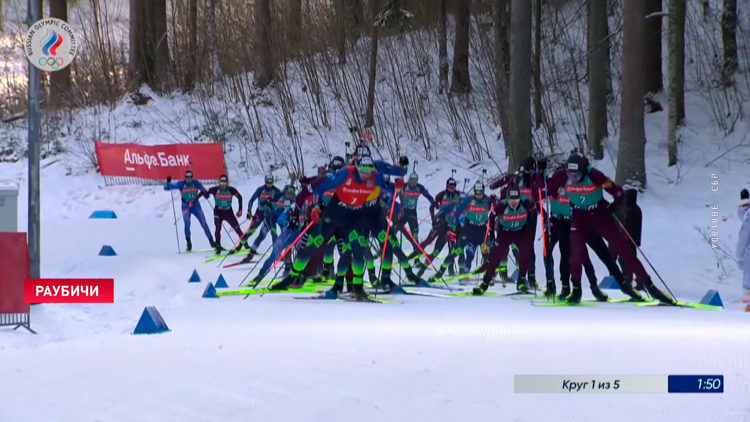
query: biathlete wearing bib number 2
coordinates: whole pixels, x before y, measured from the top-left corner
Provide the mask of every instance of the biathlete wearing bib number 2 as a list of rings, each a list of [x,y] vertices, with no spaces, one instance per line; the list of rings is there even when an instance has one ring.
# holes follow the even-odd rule
[[[637,257],[628,246],[629,241],[620,230],[610,210],[625,198],[623,189],[615,184],[603,173],[589,166],[586,158],[573,154],[566,163],[566,168],[558,171],[547,180],[548,191],[555,192],[562,188],[569,198],[572,209],[570,242],[571,254],[571,282],[574,288],[567,301],[579,302],[582,296],[581,287],[582,263],[587,258],[586,241],[590,233],[597,233],[607,240],[610,246],[632,269],[638,279],[643,281],[643,285],[653,298],[662,302],[671,304],[675,301],[663,293],[654,285],[650,277]],[[620,287],[623,292],[637,300],[643,300],[633,289],[631,285],[622,283]],[[604,189],[613,197],[615,201],[611,205],[605,200],[603,194]]]
[[[491,248],[482,284],[472,290],[475,295],[482,295],[488,288],[501,261],[506,260],[510,245],[515,244],[518,249],[518,270],[519,274],[517,284],[518,292],[529,292],[525,277],[532,257],[533,243],[527,232],[532,227],[529,223],[529,217],[535,210],[535,204],[529,199],[521,199],[520,189],[514,185],[510,185],[507,190],[507,199],[495,202],[490,218],[490,223],[496,230],[496,239]]]
[[[367,296],[362,285],[365,265],[364,256],[372,230],[376,228],[380,210],[380,189],[385,186],[385,179],[382,173],[376,170],[375,162],[368,156],[358,158],[357,166],[349,166],[337,172],[320,184],[314,193],[315,207],[311,214],[311,221],[319,226],[316,234],[310,236],[304,248],[300,250],[290,275],[271,288],[284,290],[294,283],[309,261],[309,257],[314,251],[323,247],[334,235],[339,236],[346,241],[345,246],[346,252],[339,261],[337,275],[346,274],[349,264],[347,257],[350,256],[353,275],[354,292],[358,299],[366,299]],[[325,210],[321,210],[323,193],[330,190],[336,190]],[[332,289],[336,293],[344,289],[338,282],[341,278],[337,277],[337,282]],[[390,167],[402,175],[405,169],[396,167]]]

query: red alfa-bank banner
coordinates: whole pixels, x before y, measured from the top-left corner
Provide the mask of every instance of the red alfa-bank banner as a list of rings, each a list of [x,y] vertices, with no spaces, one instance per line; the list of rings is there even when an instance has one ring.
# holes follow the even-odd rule
[[[112,177],[129,177],[153,180],[164,180],[169,176],[181,180],[186,170],[191,170],[196,179],[217,180],[226,170],[222,145],[217,143],[207,144],[174,144],[146,146],[135,144],[118,144],[104,143],[97,140],[95,146],[101,175]]]
[[[114,303],[114,279],[24,279],[24,293],[25,303]]]

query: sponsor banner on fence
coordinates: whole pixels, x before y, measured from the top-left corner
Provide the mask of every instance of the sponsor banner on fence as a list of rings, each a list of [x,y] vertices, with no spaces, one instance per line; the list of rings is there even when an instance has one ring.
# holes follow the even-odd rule
[[[185,171],[191,170],[196,179],[217,180],[226,170],[222,145],[217,143],[207,144],[179,144],[157,145],[148,146],[135,144],[118,144],[104,143],[97,140],[95,146],[101,175],[107,177],[128,177],[155,180],[163,180],[170,176],[179,181],[184,175]]]
[[[114,303],[114,279],[24,279],[24,298],[26,303]]]

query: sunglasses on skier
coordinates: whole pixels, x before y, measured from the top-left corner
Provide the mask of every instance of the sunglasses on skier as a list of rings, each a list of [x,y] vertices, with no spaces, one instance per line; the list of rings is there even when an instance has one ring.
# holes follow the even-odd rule
[[[574,179],[576,180],[581,178],[583,174],[578,172],[570,173],[571,172],[567,173],[568,179]]]

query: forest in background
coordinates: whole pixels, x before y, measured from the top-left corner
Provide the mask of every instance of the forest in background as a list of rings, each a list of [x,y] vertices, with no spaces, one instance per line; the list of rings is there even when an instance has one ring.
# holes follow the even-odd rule
[[[666,142],[665,166],[679,165],[680,129],[690,117],[685,112],[685,90],[697,92],[704,98],[717,131],[728,136],[744,117],[743,105],[750,100],[748,2],[744,0],[600,0],[286,0],[137,0],[108,2],[97,0],[48,0],[42,4],[44,15],[72,21],[83,41],[76,60],[67,69],[44,76],[45,141],[54,142],[56,133],[79,109],[114,110],[125,99],[139,105],[149,101],[144,85],[160,96],[190,94],[192,118],[202,126],[186,134],[182,142],[240,141],[250,154],[270,144],[287,154],[292,169],[304,169],[303,127],[318,131],[321,152],[328,152],[325,131],[337,126],[363,126],[374,132],[377,146],[397,158],[406,143],[418,145],[426,159],[438,158],[437,138],[452,140],[454,148],[474,161],[487,159],[501,142],[511,170],[528,154],[564,152],[573,145],[598,160],[604,156],[607,138],[617,136],[617,183],[646,187],[644,113],[663,113],[668,129]],[[0,100],[0,115],[7,124],[24,117],[26,82],[6,67],[5,95]],[[26,22],[2,22],[10,51],[19,50]],[[107,134],[88,132],[79,141],[86,144]],[[94,146],[77,145],[78,150],[89,155]],[[25,16],[24,3],[16,15]]]

